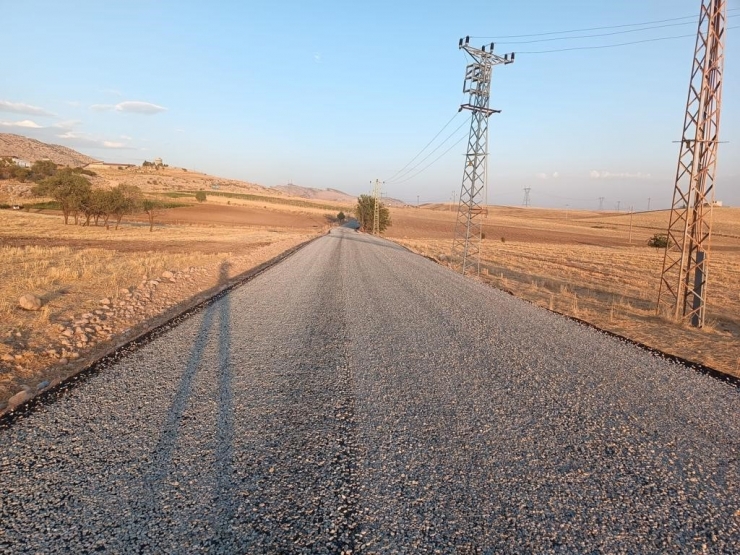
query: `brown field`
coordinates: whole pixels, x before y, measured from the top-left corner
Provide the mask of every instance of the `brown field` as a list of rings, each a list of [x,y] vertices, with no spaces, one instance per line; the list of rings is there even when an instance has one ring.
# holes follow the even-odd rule
[[[663,258],[662,252],[647,246],[647,240],[656,233],[665,233],[669,213],[660,211],[633,214],[630,241],[630,215],[626,213],[571,211],[496,207],[491,209],[485,223],[482,253],[482,280],[541,306],[574,317],[668,353],[701,363],[740,377],[740,208],[723,208],[715,210],[706,326],[700,330],[674,323],[668,317],[655,315],[655,304]],[[391,209],[392,225],[385,235],[413,250],[444,263],[450,251],[455,214],[447,204],[420,208]]]
[[[0,210],[0,388],[0,412],[5,409],[6,401],[21,390],[34,391],[41,382],[53,382],[71,374],[115,342],[122,332],[155,319],[165,311],[224,281],[264,262],[300,243],[326,231],[331,213],[326,210],[277,205],[261,206],[215,204],[209,202],[159,212],[153,233],[143,217],[127,218],[119,229],[63,225],[61,216],[52,212]],[[25,291],[41,296],[44,304],[40,311],[28,312],[17,307],[17,300]],[[174,281],[160,279],[164,270],[175,273]],[[67,328],[76,330],[73,337],[63,337],[62,332]],[[148,282],[155,279],[161,282],[153,287]],[[228,266],[228,277],[220,272]],[[111,305],[99,303],[106,297]]]

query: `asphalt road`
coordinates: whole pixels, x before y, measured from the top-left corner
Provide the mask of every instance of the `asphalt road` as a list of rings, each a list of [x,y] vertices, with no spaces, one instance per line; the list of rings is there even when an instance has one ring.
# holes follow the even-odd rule
[[[0,427],[0,553],[91,552],[144,553],[731,553],[740,551],[740,394],[738,389],[462,277],[387,242],[341,228],[312,243],[288,259],[38,409]]]

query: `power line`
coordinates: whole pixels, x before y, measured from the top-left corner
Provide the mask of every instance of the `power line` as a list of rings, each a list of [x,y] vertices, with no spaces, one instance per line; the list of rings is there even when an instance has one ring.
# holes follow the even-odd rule
[[[570,40],[589,38],[594,38],[632,33],[640,32],[671,27],[690,25],[696,25],[696,21],[689,21],[685,22],[652,26],[636,29],[631,29],[583,35],[556,37],[544,38],[522,41],[506,41],[497,43],[502,45],[527,44],[546,42]],[[740,13],[732,16],[728,16],[728,18],[740,16]]]
[[[395,183],[403,183],[410,180],[415,178],[426,170],[439,160],[461,142],[468,137],[467,133],[463,135],[445,151],[418,172],[411,176],[406,178],[400,181],[396,181]]]
[[[583,46],[547,50],[531,51],[519,51],[518,54],[540,54],[561,52],[581,50],[604,49],[646,43],[690,37],[696,37],[696,34],[686,34],[684,35],[678,35],[648,39],[605,45]],[[734,26],[730,27],[727,27],[726,30],[735,29],[739,28],[740,26]]]
[[[528,34],[492,36],[471,36],[471,38],[488,39],[498,40],[512,38],[524,38],[581,32],[632,27],[657,24],[690,19],[696,20],[696,15],[687,16],[636,23],[595,27],[558,31],[545,32]],[[740,8],[731,8],[726,11],[730,12],[740,10]]]
[[[386,180],[387,183],[398,183],[407,181],[406,177],[422,164],[432,155],[438,150],[459,131],[462,127],[468,123],[468,120],[466,119],[441,142],[414,166],[410,168],[398,176],[395,181]]]
[[[400,174],[424,152],[434,141],[450,124],[455,118],[457,118],[460,112],[458,111],[447,122],[434,136],[408,163],[390,177],[384,181],[389,182],[393,179]]]

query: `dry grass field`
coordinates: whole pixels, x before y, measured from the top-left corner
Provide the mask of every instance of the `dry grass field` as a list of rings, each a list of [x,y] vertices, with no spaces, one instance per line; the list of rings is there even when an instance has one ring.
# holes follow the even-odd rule
[[[592,212],[495,207],[491,209],[485,223],[482,256],[482,280],[541,306],[582,320],[668,353],[692,360],[740,377],[740,208],[715,209],[711,260],[707,324],[702,330],[676,324],[664,316],[655,314],[655,304],[663,258],[662,252],[647,246],[648,239],[656,233],[665,233],[668,214],[665,210],[641,213]],[[447,206],[396,209],[391,210],[393,224],[387,233],[388,237],[420,253],[443,262],[450,251],[455,213]]]
[[[61,215],[53,212],[0,210],[0,389],[0,412],[10,397],[21,391],[33,392],[37,387],[69,375],[116,339],[122,332],[156,317],[164,311],[223,281],[258,265],[308,239],[326,231],[330,213],[325,210],[276,205],[270,207],[216,204],[209,202],[159,212],[153,233],[142,217],[126,218],[120,229],[63,225]],[[27,291],[42,298],[43,308],[35,312],[18,308],[18,298]],[[162,278],[164,272],[172,272],[172,278]],[[220,273],[227,266],[228,277]]]

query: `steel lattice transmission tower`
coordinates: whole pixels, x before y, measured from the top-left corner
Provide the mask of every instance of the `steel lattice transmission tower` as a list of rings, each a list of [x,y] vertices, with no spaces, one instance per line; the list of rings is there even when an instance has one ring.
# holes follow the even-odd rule
[[[476,48],[469,46],[469,36],[459,41],[459,48],[463,50],[472,58],[472,62],[466,68],[463,92],[469,95],[468,102],[459,108],[471,111],[471,122],[456,223],[452,249],[452,262],[458,265],[463,275],[469,272],[480,273],[480,246],[482,231],[482,219],[485,209],[485,192],[487,180],[488,130],[488,116],[501,111],[489,108],[492,69],[496,65],[513,63],[515,54],[500,56],[493,53],[493,42],[487,52],[486,47]]]
[[[377,178],[374,183],[373,190],[373,235],[380,235],[380,212],[381,190],[381,183]]]
[[[675,320],[689,320],[694,327],[704,326],[712,211],[719,133],[726,22],[726,0],[703,0],[701,9],[682,137],[672,205],[667,235],[668,241],[665,252],[657,305],[657,313],[668,312]]]
[[[531,187],[525,187],[524,190],[524,195],[523,206],[525,207],[529,207],[530,205],[530,197]]]

